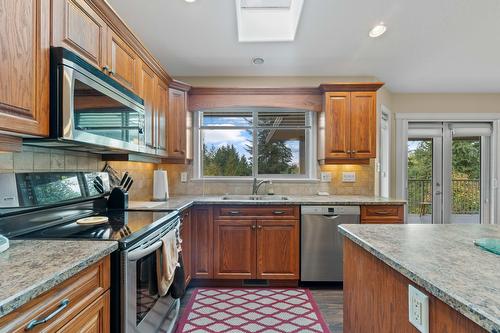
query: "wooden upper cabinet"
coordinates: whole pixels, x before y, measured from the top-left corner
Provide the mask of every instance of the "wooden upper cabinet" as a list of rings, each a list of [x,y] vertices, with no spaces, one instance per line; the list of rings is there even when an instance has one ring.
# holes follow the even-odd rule
[[[352,92],[350,97],[351,101],[350,124],[350,146],[352,158],[356,158],[363,159],[376,157],[376,92]]]
[[[321,85],[320,88],[324,93],[324,125],[320,123],[320,129],[324,127],[324,141],[323,143],[320,136],[319,145],[325,145],[320,147],[320,151],[324,150],[324,156],[320,156],[319,159],[324,159],[326,163],[368,163],[369,159],[376,157],[376,91],[384,84],[380,82],[374,82],[372,83],[349,83],[329,84]]]
[[[255,252],[256,250],[256,227],[255,220],[240,220],[235,219],[231,220],[214,220],[214,278],[219,279],[250,279],[255,278],[256,268]]]
[[[156,82],[157,78],[154,72],[145,64],[141,60],[138,63],[138,73],[139,81],[138,86],[139,94],[144,101],[145,117],[145,127],[144,131],[145,137],[145,143],[148,149],[155,149],[156,141],[155,133],[156,134],[155,126],[156,128],[156,115],[155,103]]]
[[[155,95],[156,103],[157,124],[156,129],[157,130],[156,137],[156,142],[157,154],[163,156],[168,156],[167,139],[168,131],[167,126],[169,107],[169,92],[168,85],[164,82],[158,78],[156,86],[156,91]]]
[[[168,154],[169,158],[185,158],[186,154],[186,118],[187,96],[187,92],[175,89],[169,89],[169,109],[168,132]]]
[[[327,127],[325,133],[325,158],[350,158],[350,112],[351,106],[350,93],[346,92],[332,92],[325,95],[325,123]]]
[[[108,38],[107,53],[107,65],[109,68],[108,74],[124,86],[134,92],[138,92],[137,85],[137,61],[139,61],[139,57],[129,45],[119,36],[112,29],[108,28],[107,34]]]
[[[107,41],[106,37],[107,31],[107,26],[103,19],[83,0],[52,0],[52,46],[63,47],[76,53],[101,70],[106,66],[106,59],[107,55],[106,50]]]
[[[257,279],[290,279],[295,280],[299,279],[299,221],[297,220],[257,220]]]
[[[47,136],[49,132],[49,109],[50,23],[50,2],[43,0],[1,0],[0,5],[0,130],[21,135]]]

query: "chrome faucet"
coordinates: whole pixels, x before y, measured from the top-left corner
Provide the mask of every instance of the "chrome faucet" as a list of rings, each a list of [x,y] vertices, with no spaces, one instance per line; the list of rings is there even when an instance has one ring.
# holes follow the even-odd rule
[[[270,180],[263,180],[258,182],[257,178],[254,178],[253,181],[252,195],[257,195],[260,187],[262,185],[265,183],[270,183]]]

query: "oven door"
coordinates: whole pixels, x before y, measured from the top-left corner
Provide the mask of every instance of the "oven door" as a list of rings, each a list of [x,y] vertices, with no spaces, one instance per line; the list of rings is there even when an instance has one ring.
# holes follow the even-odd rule
[[[125,251],[123,261],[125,272],[125,280],[122,286],[121,294],[122,298],[122,331],[127,333],[136,332],[146,333],[159,331],[172,332],[175,327],[179,309],[180,302],[174,299],[168,294],[163,297],[159,297],[157,286],[156,264],[157,250],[162,246],[161,239],[145,247],[140,246],[130,251]]]
[[[65,59],[63,64],[58,65],[60,97],[59,115],[62,139],[109,148],[138,152],[144,145],[144,126],[145,118],[143,105],[116,87],[92,74],[78,65]]]

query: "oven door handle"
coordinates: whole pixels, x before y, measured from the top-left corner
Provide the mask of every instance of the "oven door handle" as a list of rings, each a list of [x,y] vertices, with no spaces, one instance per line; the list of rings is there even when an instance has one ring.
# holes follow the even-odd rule
[[[159,249],[162,245],[162,241],[160,240],[145,248],[140,248],[132,251],[128,254],[127,259],[130,261],[136,261],[146,256]]]

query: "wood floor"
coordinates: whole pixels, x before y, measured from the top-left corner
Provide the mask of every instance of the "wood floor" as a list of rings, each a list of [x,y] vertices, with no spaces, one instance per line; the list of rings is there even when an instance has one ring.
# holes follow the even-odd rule
[[[343,329],[342,323],[343,313],[343,293],[341,289],[311,289],[311,292],[320,309],[322,314],[332,333],[342,333]],[[181,309],[180,313],[181,317],[194,289],[190,287],[181,301]]]

